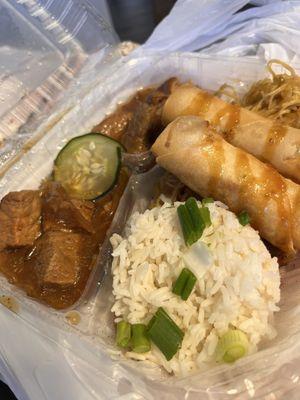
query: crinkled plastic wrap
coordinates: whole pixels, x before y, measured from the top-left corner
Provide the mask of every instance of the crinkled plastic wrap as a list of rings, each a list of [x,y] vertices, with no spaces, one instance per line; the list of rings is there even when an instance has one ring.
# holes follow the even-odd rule
[[[121,56],[118,47],[118,38],[110,24],[100,14],[103,8],[97,11],[88,1],[72,0],[49,1],[45,0],[24,0],[14,1],[0,0],[0,112],[0,161],[1,165],[8,162],[18,155],[24,146],[28,146],[28,140],[32,144],[52,125],[66,113],[78,99],[70,94],[75,90],[83,94],[94,83],[91,79],[91,72],[101,65],[102,80],[113,60]]]
[[[110,311],[113,302],[110,269],[110,246],[107,239],[101,251],[97,268],[91,282],[79,304],[73,308],[80,314],[80,323],[72,327],[66,318],[67,313],[53,310],[27,297],[3,278],[0,279],[0,293],[15,298],[19,308],[16,316],[1,315],[0,344],[5,339],[5,346],[10,350],[6,367],[11,376],[16,375],[21,383],[30,380],[48,399],[61,399],[66,391],[72,375],[65,374],[64,390],[57,388],[62,397],[53,390],[58,377],[55,366],[46,360],[37,360],[34,368],[20,369],[20,346],[13,343],[18,337],[15,327],[30,326],[39,337],[49,341],[59,349],[58,362],[67,365],[78,383],[91,395],[83,398],[170,399],[230,399],[235,397],[239,399],[255,398],[260,399],[298,398],[300,369],[300,271],[292,266],[282,268],[282,288],[281,311],[275,315],[275,324],[278,334],[275,340],[262,344],[258,353],[240,360],[233,365],[222,365],[206,372],[179,379],[171,376],[152,364],[125,360],[114,345],[113,317]],[[38,187],[40,180],[49,173],[57,153],[70,138],[87,132],[117,106],[137,90],[143,87],[160,83],[173,75],[184,81],[189,79],[207,89],[215,90],[224,82],[233,84],[242,91],[252,82],[265,76],[265,64],[259,61],[245,58],[237,59],[211,57],[188,53],[175,53],[168,55],[139,49],[130,56],[115,62],[104,79],[96,79],[94,86],[86,87],[79,103],[70,97],[69,101],[72,106],[52,127],[48,126],[42,138],[15,162],[6,172],[0,182],[0,198],[9,191]],[[154,187],[163,171],[156,167],[145,174],[133,174],[121,201],[108,235],[114,232],[121,232],[128,217],[134,209],[145,210],[153,195]],[[24,335],[24,344],[28,343],[27,351],[24,355],[28,365],[34,365],[33,356],[29,355],[32,344]],[[77,392],[72,392],[74,400],[81,397]],[[3,360],[6,348],[0,345]],[[6,333],[13,328],[11,337]],[[38,398],[36,394],[31,399]]]
[[[199,51],[203,54],[216,54],[236,57],[246,55],[252,56],[259,55],[267,59],[280,57],[286,61],[293,60],[299,60],[300,48],[299,42],[300,2],[296,0],[289,1],[283,0],[258,0],[254,1],[240,0],[225,1],[221,0],[178,0],[171,12],[156,28],[145,44],[144,48],[162,51]],[[259,7],[249,7],[249,2]]]

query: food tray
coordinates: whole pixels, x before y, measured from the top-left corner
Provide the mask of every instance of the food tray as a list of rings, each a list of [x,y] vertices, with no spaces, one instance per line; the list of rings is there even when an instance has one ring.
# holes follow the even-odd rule
[[[222,366],[201,374],[178,380],[165,374],[159,369],[149,365],[121,359],[113,344],[113,329],[110,308],[112,303],[108,242],[102,249],[101,261],[95,272],[95,279],[76,308],[82,318],[77,326],[71,326],[67,321],[65,312],[57,312],[26,297],[23,293],[7,283],[4,278],[0,278],[0,293],[14,297],[19,305],[18,316],[25,322],[35,327],[41,335],[45,335],[87,362],[93,368],[100,373],[109,393],[109,385],[118,387],[123,381],[122,393],[139,394],[145,398],[173,399],[178,398],[195,399],[201,392],[202,398],[213,399],[226,399],[236,395],[241,399],[254,397],[263,398],[270,392],[271,382],[275,400],[288,391],[299,386],[299,382],[295,378],[295,372],[300,363],[296,358],[300,351],[300,332],[298,299],[300,295],[298,282],[300,278],[298,270],[283,269],[282,310],[276,317],[278,336],[275,341],[266,343],[263,351],[241,360],[233,366]],[[95,80],[93,85],[86,85],[70,92],[73,95],[68,99],[69,109],[62,103],[56,110],[57,114],[64,108],[64,115],[52,126],[48,125],[39,141],[3,172],[3,176],[0,182],[0,197],[13,190],[36,189],[40,182],[50,171],[57,153],[70,138],[87,132],[137,90],[150,85],[158,84],[172,76],[176,76],[183,81],[189,79],[206,89],[215,90],[225,82],[233,84],[242,91],[248,85],[265,75],[265,64],[250,58],[237,59],[206,57],[188,53],[175,53],[168,55],[138,49],[130,56],[124,59],[117,59],[110,67],[110,75],[105,75],[105,79],[99,79],[99,65],[94,67]],[[153,186],[161,172],[157,168],[145,174],[133,175],[123,196],[111,227],[111,231],[120,231],[127,217],[135,206],[145,210],[151,197]],[[71,366],[80,377],[83,371],[76,371],[76,365]],[[76,102],[73,97],[81,98],[80,103]],[[106,272],[103,279],[103,266]]]

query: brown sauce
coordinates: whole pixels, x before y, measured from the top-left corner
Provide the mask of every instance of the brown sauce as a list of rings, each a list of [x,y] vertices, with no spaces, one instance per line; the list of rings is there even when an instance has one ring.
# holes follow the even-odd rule
[[[214,96],[211,94],[207,92],[203,91],[199,91],[192,101],[190,103],[184,110],[181,115],[198,115],[204,117],[206,113],[207,113],[209,109]]]
[[[273,231],[277,244],[290,250],[290,246],[292,242],[291,222],[290,219],[291,211],[286,201],[286,185],[284,180],[277,171],[267,167],[263,168],[262,173],[257,179],[253,172],[249,161],[249,157],[244,151],[238,151],[236,156],[235,165],[235,169],[237,176],[239,191],[239,203],[236,212],[242,211],[245,204],[247,204],[249,213],[250,213],[253,226],[261,231],[268,230],[269,234]],[[278,226],[272,226],[272,221],[266,221],[265,226],[262,226],[262,222],[266,219],[264,213],[271,199],[276,205],[277,216],[276,221]],[[254,208],[249,210],[249,206]]]
[[[71,311],[67,313],[65,317],[68,322],[72,325],[78,325],[80,323],[81,319],[81,318],[80,314],[76,311]]]
[[[223,131],[225,131],[229,138],[232,135],[234,135],[234,131],[237,126],[240,122],[240,113],[241,109],[240,106],[233,104],[225,104],[221,109],[214,114],[214,115],[209,121],[212,125],[221,127]],[[213,94],[200,90],[188,106],[186,107],[182,113],[182,115],[197,115],[201,116],[205,118],[210,108],[212,102],[214,98]]]
[[[278,146],[284,138],[287,132],[287,127],[277,122],[274,122],[268,133],[264,148],[262,153],[262,157],[266,160],[272,160],[275,152]]]
[[[95,267],[97,256],[113,217],[128,180],[128,171],[122,169],[116,186],[106,195],[95,202],[95,209],[92,222],[94,227],[93,232],[82,232],[84,237],[84,257],[81,261],[79,275],[75,284],[65,287],[57,285],[41,286],[32,257],[35,250],[35,246],[6,249],[0,252],[0,271],[10,283],[24,290],[27,295],[44,303],[56,309],[65,309],[70,307],[78,301],[84,290],[91,272]],[[163,128],[161,121],[162,106],[168,97],[172,89],[177,82],[177,78],[171,78],[157,88],[147,88],[138,92],[126,103],[118,107],[116,111],[95,127],[92,131],[106,134],[122,142],[128,152],[142,152],[148,149]]]
[[[209,154],[207,158],[209,165],[209,174],[210,178],[208,183],[207,190],[210,195],[217,199],[221,196],[219,194],[221,190],[220,185],[222,174],[225,163],[225,158],[223,144],[221,140],[214,138],[212,144],[204,147]]]
[[[218,111],[211,120],[210,123],[215,126],[220,127],[224,131],[224,135],[229,142],[233,140],[236,128],[239,124],[240,120],[240,110],[241,110],[239,106],[234,104],[227,104]]]
[[[226,104],[226,106],[225,106],[215,114],[211,121],[212,125],[221,125],[225,132],[226,131],[230,131],[236,127],[239,124],[240,120],[240,116],[241,108],[235,104]],[[223,118],[226,121],[224,125],[224,127],[222,123]]]
[[[162,108],[173,88],[177,83],[177,78],[170,78],[157,88],[150,87],[139,91],[127,102],[122,105],[111,115],[106,118],[99,124],[93,128],[93,132],[97,132],[106,134],[122,142],[128,153],[138,153],[148,150],[164,127],[161,120]]]
[[[19,309],[19,305],[15,298],[11,297],[12,296],[1,295],[0,298],[0,303],[4,306],[10,310],[15,313],[18,313]]]
[[[12,249],[7,249],[0,252],[0,270],[10,283],[24,290],[27,295],[51,306],[56,309],[64,309],[72,306],[81,296],[84,290],[91,271],[94,268],[99,249],[104,240],[107,231],[112,221],[115,212],[128,180],[128,175],[127,171],[123,169],[120,174],[118,184],[113,188],[109,194],[95,201],[96,208],[94,213],[93,220],[94,234],[85,234],[85,252],[80,269],[79,278],[76,284],[65,288],[58,286],[48,287],[41,287],[39,281],[31,255],[35,247],[27,247]]]
[[[292,215],[294,216],[293,221],[293,235],[295,242],[295,247],[299,248],[300,244],[300,218],[300,186],[298,186],[296,195],[295,196],[294,200],[292,203]],[[299,255],[299,260],[300,258],[300,253]]]

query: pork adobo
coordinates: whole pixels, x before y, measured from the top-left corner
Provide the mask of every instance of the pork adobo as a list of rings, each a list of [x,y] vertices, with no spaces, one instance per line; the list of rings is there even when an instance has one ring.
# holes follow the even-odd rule
[[[154,141],[153,132],[157,135],[162,128],[161,123],[162,107],[177,80],[171,79],[157,89],[148,88],[137,93],[128,103],[123,105],[113,114],[93,129],[93,133],[76,138],[69,142],[56,158],[53,175],[39,186],[39,190],[26,190],[8,193],[2,200],[0,207],[0,271],[9,281],[22,289],[29,295],[57,309],[68,308],[78,300],[83,292],[91,271],[95,266],[96,259],[127,182],[129,172],[121,164],[120,150],[124,151],[123,144],[128,152],[139,152],[147,150]],[[105,160],[110,154],[118,161],[112,171],[112,158]],[[107,137],[119,140],[121,143],[115,141]]]

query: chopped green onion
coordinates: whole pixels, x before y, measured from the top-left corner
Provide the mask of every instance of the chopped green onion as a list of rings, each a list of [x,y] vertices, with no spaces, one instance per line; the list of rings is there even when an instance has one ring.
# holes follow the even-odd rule
[[[132,342],[131,340],[132,347],[132,351],[138,353],[144,353],[150,351],[151,345],[146,332],[146,325],[142,324],[133,324],[132,327]]]
[[[216,357],[218,361],[223,361],[229,363],[233,362],[242,357],[246,355],[248,351],[249,345],[248,339],[245,333],[240,330],[236,329],[229,329],[219,340],[216,350]]]
[[[186,245],[190,246],[203,236],[202,235],[205,228],[211,225],[210,211],[207,207],[203,207],[199,208],[196,199],[192,197],[187,199],[184,205],[180,205],[177,210],[183,234]]]
[[[197,279],[195,275],[190,271],[188,269],[189,275],[187,281],[182,292],[181,293],[181,299],[183,300],[187,300],[191,293],[196,283]]]
[[[172,291],[175,294],[179,296],[181,296],[181,295],[188,280],[190,271],[186,268],[183,268],[174,285]]]
[[[123,347],[124,348],[128,346],[131,338],[131,326],[128,322],[124,321],[121,321],[117,323],[117,327],[116,342],[119,347]]]
[[[208,198],[204,198],[202,201],[202,204],[205,205],[211,203],[215,202],[214,201],[214,199],[210,197],[206,197]]]
[[[197,239],[194,231],[193,226],[192,220],[187,208],[185,205],[180,205],[177,210],[178,215],[182,230],[183,235],[186,245],[190,245],[194,243]]]
[[[238,219],[241,225],[243,226],[247,225],[250,221],[250,217],[248,213],[246,211],[242,211],[238,216]]]
[[[147,328],[147,332],[149,337],[153,342],[160,350],[168,361],[176,354],[181,345],[183,338],[184,334],[181,330],[163,309],[159,308],[150,321]]]
[[[192,222],[193,226],[193,230],[194,230],[197,236],[197,240],[201,237],[203,232],[205,228],[205,222],[201,216],[200,210],[197,203],[196,199],[192,197],[189,197],[185,203],[187,209],[191,217]]]
[[[205,226],[208,227],[211,225],[210,211],[209,210],[207,207],[203,207],[199,209],[199,211],[203,220],[204,220]]]
[[[182,331],[181,330],[171,318],[167,313],[162,307],[159,307],[156,313],[159,317],[161,317],[160,316],[169,320],[169,322],[173,324],[173,328],[177,331],[178,334],[183,335],[184,335]]]
[[[187,268],[183,268],[174,285],[173,288],[172,292],[175,294],[179,295],[182,299],[183,300],[187,300],[192,291],[197,280],[197,279],[193,273],[189,270]]]

